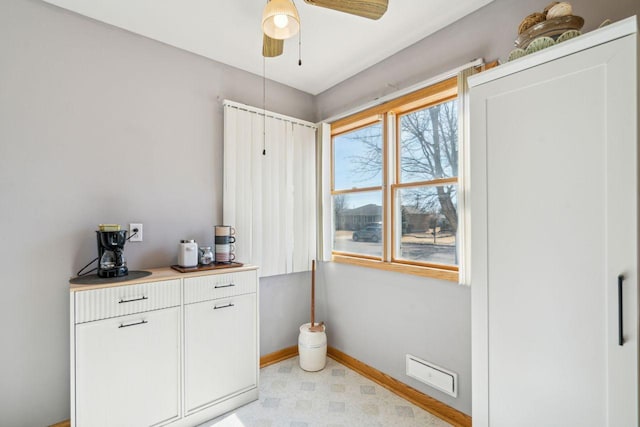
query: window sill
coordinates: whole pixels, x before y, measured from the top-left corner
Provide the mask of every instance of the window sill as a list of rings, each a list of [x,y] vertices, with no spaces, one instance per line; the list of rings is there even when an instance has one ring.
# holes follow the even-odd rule
[[[431,267],[412,265],[390,262],[385,262],[376,260],[333,254],[332,261],[339,263],[347,264],[378,269],[383,270],[420,276],[433,278],[458,283],[459,279],[458,271]]]

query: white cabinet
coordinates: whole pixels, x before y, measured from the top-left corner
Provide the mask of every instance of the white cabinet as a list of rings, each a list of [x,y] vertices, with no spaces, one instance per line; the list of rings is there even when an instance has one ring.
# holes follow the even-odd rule
[[[474,426],[638,426],[638,258],[637,95],[636,22],[633,18],[470,78],[472,263],[471,267],[472,319],[473,416]],[[618,276],[624,275],[622,306],[623,346],[619,342]]]
[[[257,295],[257,274],[255,270],[215,276],[205,276],[185,279],[184,287],[185,369],[185,412],[189,414],[222,399],[257,387],[258,376]]]
[[[76,425],[96,427],[133,426],[151,426],[180,416],[180,371],[179,306],[166,309],[79,324],[76,329]]]
[[[71,294],[71,419],[73,427],[194,426],[258,398],[259,351],[258,346],[258,296],[256,267],[248,266],[221,271],[180,274],[169,269],[152,270],[153,281],[101,287],[73,286]]]
[[[257,383],[256,318],[256,295],[254,293],[234,297],[190,304],[185,307],[185,406],[187,413],[235,393],[255,387]]]

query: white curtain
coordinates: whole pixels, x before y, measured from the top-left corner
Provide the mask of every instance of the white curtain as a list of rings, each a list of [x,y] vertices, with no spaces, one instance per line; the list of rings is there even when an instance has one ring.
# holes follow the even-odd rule
[[[311,123],[273,113],[233,102],[224,100],[224,157],[223,222],[236,228],[236,261],[258,265],[261,277],[309,270],[316,253],[316,183],[315,179],[316,125]]]
[[[470,147],[469,116],[468,87],[467,78],[477,72],[476,67],[471,67],[461,70],[458,74],[458,86],[459,136],[459,167],[458,190],[459,194],[458,201],[458,216],[459,220],[457,244],[459,271],[459,284],[470,285],[470,255],[471,251],[470,232],[470,216],[469,211],[470,185],[468,177],[470,176],[469,153]]]
[[[332,257],[333,227],[333,209],[331,191],[332,176],[331,167],[332,158],[331,137],[331,125],[322,121],[319,125],[318,143],[319,147],[318,153],[319,157],[318,165],[319,199],[318,219],[319,217],[318,230],[319,241],[318,250],[318,256],[321,261],[331,261]]]

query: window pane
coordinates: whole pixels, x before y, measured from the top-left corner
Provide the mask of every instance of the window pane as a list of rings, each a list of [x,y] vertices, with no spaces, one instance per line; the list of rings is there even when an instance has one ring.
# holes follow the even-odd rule
[[[339,190],[380,186],[382,185],[383,146],[382,123],[377,123],[370,126],[334,137],[334,189]]]
[[[396,236],[400,236],[399,242],[396,242],[396,257],[400,259],[441,264],[458,265],[456,248],[457,240],[457,185],[445,185],[447,186],[407,188],[396,190],[396,206],[399,212],[395,215],[403,220],[396,227]]]
[[[458,129],[457,99],[401,116],[400,121],[400,145],[401,149],[400,170],[400,176],[401,182],[416,182],[458,176]]]
[[[334,240],[333,249],[337,251],[382,257],[382,194],[380,190],[371,192],[353,193],[333,196],[334,218]]]

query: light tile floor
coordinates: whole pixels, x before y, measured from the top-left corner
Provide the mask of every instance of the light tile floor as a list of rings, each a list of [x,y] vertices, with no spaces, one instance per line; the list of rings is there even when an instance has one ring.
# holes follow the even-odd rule
[[[313,373],[304,371],[300,368],[297,357],[260,369],[260,399],[202,425],[199,427],[374,427],[444,427],[450,425],[328,357],[326,369]]]

